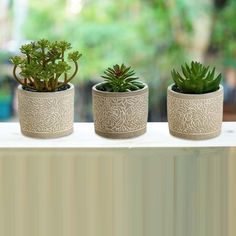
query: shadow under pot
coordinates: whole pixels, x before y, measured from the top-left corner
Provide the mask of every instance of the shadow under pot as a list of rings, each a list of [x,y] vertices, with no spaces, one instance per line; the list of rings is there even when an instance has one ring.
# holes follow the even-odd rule
[[[21,85],[18,88],[18,104],[19,116],[21,131],[24,135],[31,137],[38,138],[56,138],[66,136],[73,132],[74,112],[74,86],[71,84],[69,84],[70,88],[61,91],[55,92],[36,92],[30,91],[23,89]]]
[[[95,131],[98,135],[109,138],[119,139],[124,138],[131,138],[139,136],[145,133],[146,129],[148,113],[148,87],[146,83],[144,88],[136,91],[126,92],[104,92],[95,88],[101,84],[98,84],[93,87],[92,91],[93,101],[93,111]]]
[[[223,115],[223,86],[220,85],[219,89],[217,91],[204,94],[185,94],[173,91],[173,84],[168,87],[167,96],[167,104],[168,120],[169,130],[171,134],[177,137],[183,138],[187,139],[198,140],[208,139],[216,137],[221,134],[221,130]]]

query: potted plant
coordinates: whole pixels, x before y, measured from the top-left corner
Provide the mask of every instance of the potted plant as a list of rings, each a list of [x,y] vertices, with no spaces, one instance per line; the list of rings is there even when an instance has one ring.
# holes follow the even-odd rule
[[[69,82],[76,76],[78,69],[78,61],[81,55],[78,51],[76,51],[69,53],[67,58],[67,52],[71,47],[70,43],[63,41],[48,42],[50,41],[43,39],[38,41],[23,45],[20,49],[22,56],[16,56],[11,58],[11,62],[14,64],[13,73],[14,77],[19,84],[18,91],[18,104],[20,125],[22,133],[27,136],[39,138],[54,138],[68,135],[73,132],[74,108],[74,86]],[[65,58],[74,63],[74,71],[70,76],[69,73],[72,68]],[[17,69],[21,70],[17,76]]]
[[[101,77],[105,79],[104,82],[97,84],[92,88],[93,102],[93,109],[95,132],[100,135],[109,138],[130,138],[138,136],[146,132],[146,128],[148,112],[148,86],[144,83],[136,80],[135,71],[123,64],[121,65],[114,65],[113,68],[108,68]]]
[[[190,66],[186,64],[181,67],[183,75],[173,69],[171,73],[175,83],[168,87],[167,106],[169,130],[172,135],[183,138],[196,140],[201,139],[206,139],[215,137],[220,134],[221,130],[223,111],[223,86],[220,85],[221,75],[215,76],[215,68],[211,70],[210,69],[197,62],[192,62]]]

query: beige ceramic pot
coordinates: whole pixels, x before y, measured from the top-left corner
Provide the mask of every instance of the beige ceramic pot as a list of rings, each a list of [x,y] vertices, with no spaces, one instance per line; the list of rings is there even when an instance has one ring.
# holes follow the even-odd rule
[[[138,136],[143,134],[146,132],[146,128],[148,113],[148,88],[147,84],[143,89],[137,91],[127,92],[108,92],[100,91],[95,88],[98,84],[93,87],[92,91],[93,99],[93,111],[95,130],[96,133],[104,137],[117,139],[122,138],[130,138]]]
[[[203,94],[185,94],[176,92],[172,90],[172,85],[168,87],[167,96],[167,106],[168,118],[169,130],[172,135],[182,138],[189,139],[197,140],[214,138],[220,134],[223,116],[223,88],[220,84],[220,87],[217,91],[209,93]]]
[[[21,129],[22,133],[27,136],[38,138],[55,138],[69,135],[73,132],[74,110],[74,86],[70,83],[70,88],[66,90],[57,92],[33,92],[22,89],[22,85],[18,87],[18,101],[19,117]]]

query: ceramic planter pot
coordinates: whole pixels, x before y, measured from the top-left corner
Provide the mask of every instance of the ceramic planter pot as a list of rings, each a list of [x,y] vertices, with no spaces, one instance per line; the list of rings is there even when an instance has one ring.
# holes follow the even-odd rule
[[[172,135],[182,138],[189,139],[197,140],[214,138],[220,134],[223,116],[223,88],[220,84],[220,87],[217,91],[209,93],[203,94],[185,94],[176,92],[172,90],[172,85],[168,87],[167,96],[167,106],[168,118],[169,130]]]
[[[143,134],[146,132],[146,128],[148,113],[148,88],[147,84],[143,89],[137,91],[127,92],[108,92],[100,91],[95,88],[98,84],[93,87],[92,91],[93,99],[93,111],[95,130],[96,133],[104,137],[111,138],[130,138],[138,136]]]
[[[33,92],[22,89],[22,85],[18,87],[18,101],[19,117],[21,129],[22,133],[27,136],[38,138],[55,138],[69,135],[73,132],[74,110],[74,86],[70,83],[70,88],[66,90],[57,92]]]

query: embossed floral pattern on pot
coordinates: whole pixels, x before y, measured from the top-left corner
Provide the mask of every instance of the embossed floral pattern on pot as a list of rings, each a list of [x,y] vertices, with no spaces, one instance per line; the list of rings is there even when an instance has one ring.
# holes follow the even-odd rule
[[[73,132],[74,110],[74,86],[70,83],[70,88],[66,90],[62,91],[54,92],[34,92],[23,90],[21,84],[18,88],[18,99],[19,115],[21,130],[24,135],[37,138],[55,138],[65,136],[70,134]]]
[[[92,90],[93,96],[93,110],[95,130],[96,133],[102,136],[110,138],[130,138],[141,135],[146,132],[146,128],[148,112],[148,89],[147,85],[142,89],[136,91],[128,92],[106,92],[97,90],[95,85]]]
[[[167,106],[168,118],[169,130],[172,135],[183,138],[196,140],[201,139],[207,139],[215,137],[220,135],[223,116],[223,88],[220,84],[220,87],[217,91],[209,93],[203,94],[185,94],[176,92],[172,90],[172,85],[168,87],[167,96]]]

